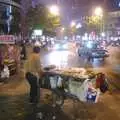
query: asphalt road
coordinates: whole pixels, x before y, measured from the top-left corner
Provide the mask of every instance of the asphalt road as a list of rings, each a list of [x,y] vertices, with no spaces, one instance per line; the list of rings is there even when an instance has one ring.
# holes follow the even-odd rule
[[[108,69],[115,70],[118,72],[120,72],[120,48],[116,47],[109,47],[107,48],[110,54],[110,56],[106,58],[104,59],[106,60],[95,59],[94,62],[90,62],[86,60],[88,59],[83,59],[82,57],[78,56],[77,49],[77,47],[73,47],[75,46],[71,47],[65,50],[64,49],[60,50],[55,50],[51,49],[47,51],[42,50],[41,53],[41,61],[44,66],[51,65],[57,65],[55,66],[63,68],[76,67],[85,67],[94,68],[92,69],[97,68],[104,68]]]

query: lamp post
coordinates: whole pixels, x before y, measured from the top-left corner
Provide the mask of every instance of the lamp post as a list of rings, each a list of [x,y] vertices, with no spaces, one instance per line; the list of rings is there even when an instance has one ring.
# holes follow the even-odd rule
[[[102,17],[103,15],[103,9],[100,7],[96,7],[94,13],[96,16]]]
[[[103,8],[101,7],[96,7],[94,11],[94,15],[98,17],[100,21],[100,32],[103,33],[104,31],[104,18],[103,13],[104,15]]]
[[[74,35],[76,28],[76,23],[77,22],[73,21],[70,23],[71,31],[72,39],[76,39],[74,37]]]
[[[58,6],[54,5],[52,5],[49,9],[51,14],[55,16],[59,16],[59,10]]]
[[[60,30],[64,31],[66,29],[64,27]]]
[[[76,26],[76,24],[73,20],[70,25],[72,27]]]

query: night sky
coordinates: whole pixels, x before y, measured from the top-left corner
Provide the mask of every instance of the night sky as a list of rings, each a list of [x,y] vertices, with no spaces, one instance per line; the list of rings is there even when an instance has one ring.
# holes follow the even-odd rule
[[[83,6],[81,7],[88,5],[101,5],[102,4],[103,6],[104,1],[106,1],[106,5],[107,9],[112,10],[116,9],[120,9],[120,0],[32,0],[36,2],[37,1],[38,1],[43,4],[47,4],[58,3],[62,5],[63,6],[72,6],[73,4],[73,6],[77,5],[78,6]]]
[[[76,19],[78,18],[79,20],[79,17],[87,15],[90,13],[91,13],[91,9],[92,7],[94,8],[96,6],[100,6],[104,5],[105,1],[106,1],[106,9],[108,9],[110,11],[116,10],[120,9],[120,0],[32,0],[33,1],[35,2],[33,3],[38,3],[38,2],[42,4],[48,4],[46,5],[52,4],[56,4],[57,2],[60,7],[60,12],[62,13],[60,13],[62,18],[62,22],[66,24],[68,24],[71,20]]]

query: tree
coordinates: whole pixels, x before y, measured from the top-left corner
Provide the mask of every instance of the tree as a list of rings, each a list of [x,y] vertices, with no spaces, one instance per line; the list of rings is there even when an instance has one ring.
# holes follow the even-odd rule
[[[28,10],[26,16],[26,22],[28,29],[28,31],[33,30],[35,27],[40,26],[42,27],[43,25],[44,27],[47,19],[46,12],[46,8],[45,10],[44,6],[40,5],[38,6],[34,7],[36,8],[30,7]]]
[[[60,18],[57,16],[55,16],[51,15],[46,7],[40,4],[35,7],[36,8],[30,7],[28,10],[26,16],[26,21],[28,32],[31,33],[33,29],[38,28],[45,29],[49,31],[54,31],[56,28],[57,27],[60,25]]]
[[[54,31],[57,27],[60,27],[60,17],[59,16],[55,16],[49,13],[49,11],[47,11],[48,16],[47,14],[48,17],[47,19],[48,19],[46,26],[48,29],[48,27],[52,30]]]
[[[86,31],[90,32],[95,31],[96,33],[100,33],[100,32],[102,28],[103,23],[103,19],[101,17],[97,16],[92,16],[88,18],[86,22],[86,23],[88,30]]]

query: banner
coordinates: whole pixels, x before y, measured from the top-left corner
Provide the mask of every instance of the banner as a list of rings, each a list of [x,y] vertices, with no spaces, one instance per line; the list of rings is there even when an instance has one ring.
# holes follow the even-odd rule
[[[11,35],[0,35],[0,44],[15,44],[15,36]]]

